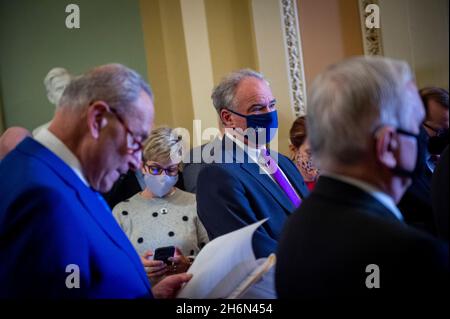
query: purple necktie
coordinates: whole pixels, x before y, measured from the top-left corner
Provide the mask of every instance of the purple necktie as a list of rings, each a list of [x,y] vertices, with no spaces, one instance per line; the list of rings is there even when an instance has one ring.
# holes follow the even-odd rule
[[[282,189],[296,208],[300,206],[301,202],[301,199],[295,190],[291,185],[276,163],[276,161],[268,154],[267,150],[262,150],[261,152],[262,162],[261,164],[265,166],[272,177]]]

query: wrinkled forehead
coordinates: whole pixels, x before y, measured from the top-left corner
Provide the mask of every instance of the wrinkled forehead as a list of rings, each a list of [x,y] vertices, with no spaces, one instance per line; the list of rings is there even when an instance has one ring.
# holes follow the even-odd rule
[[[271,89],[267,82],[267,81],[260,79],[252,77],[247,77],[242,80],[237,87],[235,95],[236,102],[240,103],[243,102],[249,101],[268,104],[274,99]]]

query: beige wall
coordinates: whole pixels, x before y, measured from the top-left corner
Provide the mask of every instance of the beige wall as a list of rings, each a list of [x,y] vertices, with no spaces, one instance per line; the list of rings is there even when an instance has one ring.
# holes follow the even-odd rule
[[[418,0],[379,0],[380,10],[382,41],[385,56],[406,60],[413,67],[419,87],[434,85],[449,89],[449,82],[448,78],[449,74],[449,15],[448,0],[430,0],[426,1]]]
[[[234,70],[246,68],[258,69],[251,11],[251,4],[249,0],[205,0],[205,4],[207,19],[207,23],[213,72],[214,83],[217,84],[224,75]]]
[[[315,77],[329,65],[351,56],[363,54],[362,38],[358,5],[358,0],[298,0],[298,10],[300,30],[302,41],[303,57],[307,87],[310,86]]]
[[[193,109],[188,65],[184,35],[181,16],[180,0],[140,0],[141,12],[144,34],[144,40],[147,58],[148,77],[154,91],[155,99],[155,109],[156,113],[155,124],[160,125],[164,124],[174,127],[183,127],[191,129],[194,116]]]

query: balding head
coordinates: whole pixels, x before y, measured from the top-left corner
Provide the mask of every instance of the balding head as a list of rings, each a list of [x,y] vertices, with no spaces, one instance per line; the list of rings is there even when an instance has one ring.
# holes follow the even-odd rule
[[[74,154],[79,160],[86,179],[93,188],[101,192],[107,192],[118,178],[120,174],[124,174],[130,169],[135,170],[141,167],[142,153],[142,143],[148,136],[153,124],[154,112],[152,91],[149,86],[136,71],[119,64],[109,64],[94,68],[79,76],[75,77],[65,89],[49,130],[63,142]]]
[[[138,99],[143,90],[153,101],[153,94],[150,87],[137,72],[120,64],[108,64],[93,68],[87,72],[74,78],[65,89],[63,94],[59,102],[59,107],[70,107],[74,109],[81,109],[89,106],[93,101],[100,100],[104,101],[120,112],[127,112],[131,111],[128,106]]]
[[[0,137],[0,161],[21,142],[24,138],[31,136],[30,132],[24,128],[20,127],[11,127],[6,130]]]

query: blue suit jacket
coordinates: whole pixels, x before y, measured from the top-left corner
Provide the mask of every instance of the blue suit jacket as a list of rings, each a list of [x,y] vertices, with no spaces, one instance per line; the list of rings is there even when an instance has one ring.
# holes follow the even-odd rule
[[[152,296],[149,283],[139,257],[124,233],[114,219],[109,209],[94,190],[84,185],[69,166],[53,153],[31,138],[27,138],[0,163],[0,298],[148,298]],[[78,274],[68,265],[76,265],[79,270],[79,288],[67,288],[66,283],[75,283],[74,277]]]
[[[244,153],[244,160],[239,162],[235,151],[237,146],[233,143],[232,148],[225,146],[230,141],[226,136],[223,141],[221,157],[229,162],[231,158],[233,163],[213,163],[205,165],[198,176],[197,187],[197,206],[198,214],[208,233],[211,240],[217,237],[266,218],[270,219],[257,229],[253,238],[253,248],[257,258],[266,257],[271,253],[276,252],[278,242],[284,224],[287,218],[295,208],[283,190],[266,174],[261,174],[258,164],[252,162]],[[283,155],[271,151],[272,157],[278,156],[278,164],[300,196],[304,197],[309,193],[300,173],[292,161]]]

